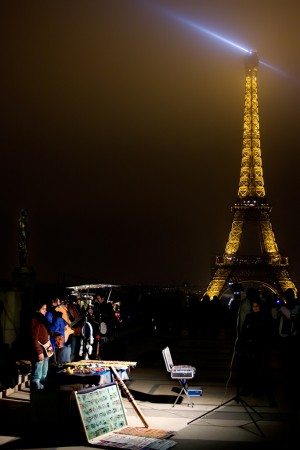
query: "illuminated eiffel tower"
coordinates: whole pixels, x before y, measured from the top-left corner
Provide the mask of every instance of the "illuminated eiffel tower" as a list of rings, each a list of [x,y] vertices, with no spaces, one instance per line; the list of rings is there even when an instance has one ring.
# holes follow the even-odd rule
[[[217,256],[214,268],[214,274],[205,293],[211,298],[215,296],[221,297],[231,284],[238,283],[248,285],[258,284],[267,288],[274,293],[282,296],[286,289],[292,288],[296,295],[296,287],[290,276],[288,258],[280,255],[272,228],[270,217],[271,207],[268,203],[265,192],[260,143],[257,83],[257,69],[259,60],[256,52],[252,52],[247,55],[245,62],[246,74],[243,136],[243,146],[238,195],[237,201],[231,208],[233,215],[233,221],[223,256]],[[241,255],[241,238],[245,242],[245,232],[248,226],[255,233],[259,245],[254,255]]]

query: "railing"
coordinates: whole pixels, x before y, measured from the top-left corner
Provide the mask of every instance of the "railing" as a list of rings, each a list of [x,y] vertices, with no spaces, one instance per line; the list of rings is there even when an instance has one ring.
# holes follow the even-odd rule
[[[216,265],[238,265],[243,266],[241,265],[251,266],[255,265],[256,266],[261,265],[284,266],[288,266],[288,257],[284,257],[278,256],[274,257],[270,256],[216,256]]]

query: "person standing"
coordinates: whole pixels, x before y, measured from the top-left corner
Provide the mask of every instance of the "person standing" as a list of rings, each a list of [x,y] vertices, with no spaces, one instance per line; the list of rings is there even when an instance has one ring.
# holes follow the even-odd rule
[[[94,327],[96,323],[96,329],[93,330],[95,337],[99,334],[100,338],[100,349],[101,359],[105,359],[109,358],[109,342],[111,338],[114,334],[118,324],[113,307],[111,303],[107,301],[104,290],[99,290],[94,298],[93,307]],[[93,355],[96,353],[94,348]]]
[[[31,390],[39,390],[44,389],[47,378],[49,365],[49,359],[52,355],[51,354],[50,329],[49,331],[48,323],[45,317],[47,309],[46,303],[42,302],[37,308],[33,315],[31,320],[30,333],[31,340],[30,357],[32,368],[30,387]]]
[[[251,311],[245,317],[240,334],[239,341],[240,356],[239,359],[239,371],[241,388],[244,395],[251,394],[255,396],[266,394],[270,403],[274,404],[274,399],[270,381],[269,366],[270,347],[271,325],[271,316],[263,310],[262,302],[259,298],[251,299]]]
[[[65,322],[64,333],[65,340],[64,363],[70,362],[74,361],[76,352],[78,353],[80,346],[80,337],[81,327],[80,329],[79,336],[77,331],[71,327],[72,322],[76,319],[80,320],[79,315],[75,309],[72,305],[65,300],[61,307],[64,311],[62,317]]]
[[[83,324],[83,317],[80,313],[79,309],[76,302],[69,301],[67,308],[70,321],[72,322],[76,321],[76,325],[72,328],[74,333],[69,336],[71,346],[70,359],[71,362],[79,360],[79,352],[80,346],[81,332]]]
[[[283,372],[285,391],[286,397],[292,410],[300,417],[299,407],[300,401],[300,390],[299,386],[300,366],[300,300],[292,288],[288,288],[284,293],[285,302],[282,302],[277,309],[277,319],[279,327],[279,344],[280,348],[281,364]],[[272,316],[276,319],[276,314]]]
[[[238,318],[239,324],[238,330],[240,333],[243,328],[243,324],[246,317],[250,312],[253,312],[253,303],[258,302],[261,306],[261,301],[260,294],[258,289],[253,287],[248,287],[246,290],[245,294],[246,295],[241,297],[241,299],[239,307],[239,314]]]
[[[63,365],[66,361],[65,338],[65,328],[67,325],[66,321],[63,318],[63,312],[66,312],[62,309],[60,298],[56,296],[51,300],[51,304],[46,314],[46,318],[48,323],[51,337],[51,341],[54,352],[53,360],[53,364],[59,366]]]

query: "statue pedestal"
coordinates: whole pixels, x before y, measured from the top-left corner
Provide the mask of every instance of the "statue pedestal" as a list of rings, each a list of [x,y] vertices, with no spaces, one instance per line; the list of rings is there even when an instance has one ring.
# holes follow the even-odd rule
[[[12,275],[12,279],[14,287],[18,289],[18,290],[22,292],[22,301],[24,309],[31,308],[33,304],[34,298],[35,286],[36,280],[36,276],[35,271],[31,268],[26,266],[16,267]]]
[[[3,344],[8,345],[9,349],[15,341],[20,331],[21,325],[21,319],[20,315],[22,307],[22,295],[21,291],[17,290],[10,290],[5,291],[0,291],[0,304],[3,306],[5,313],[3,311],[0,317],[0,324],[2,335],[3,340]]]
[[[27,321],[23,320],[28,316],[29,312],[33,305],[35,285],[35,273],[33,269],[25,266],[15,268],[12,274],[12,282],[13,286],[11,288],[0,290],[0,304],[3,303],[5,314],[3,312],[0,316],[0,328],[2,331],[4,344],[9,346],[11,348],[17,341],[24,325]]]
[[[29,267],[25,266],[21,266],[23,267],[19,267],[15,268],[12,274],[12,281],[15,286],[21,289],[29,289],[34,287],[36,279],[36,275],[33,269]]]

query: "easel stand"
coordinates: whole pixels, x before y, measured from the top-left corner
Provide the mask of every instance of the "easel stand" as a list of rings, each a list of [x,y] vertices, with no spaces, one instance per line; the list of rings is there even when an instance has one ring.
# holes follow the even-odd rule
[[[216,410],[228,404],[233,401],[240,404],[244,407],[244,409],[248,415],[262,437],[266,437],[265,436],[260,428],[257,423],[257,420],[253,417],[252,413],[254,413],[258,415],[259,419],[263,419],[263,416],[259,413],[243,399],[238,394],[234,397],[233,397],[212,409],[199,416],[187,423],[188,425]]]

